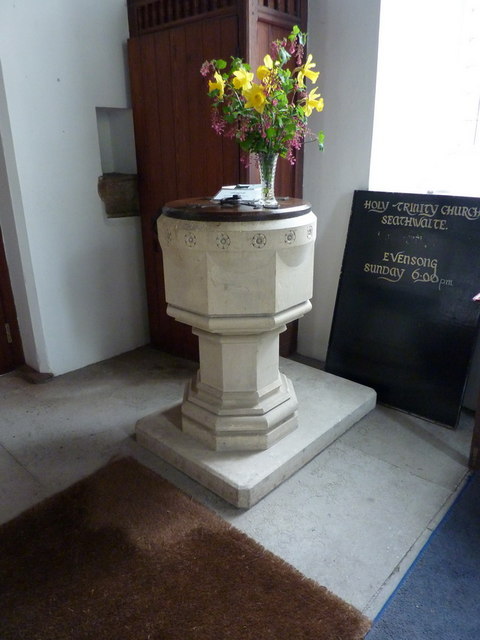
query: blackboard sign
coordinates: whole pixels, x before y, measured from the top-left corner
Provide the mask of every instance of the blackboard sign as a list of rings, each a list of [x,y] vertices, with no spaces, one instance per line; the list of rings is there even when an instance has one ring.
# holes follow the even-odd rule
[[[480,199],[462,197],[355,191],[326,364],[326,371],[374,387],[381,402],[451,427],[457,424],[468,369],[475,341],[480,304],[471,300],[480,289]]]

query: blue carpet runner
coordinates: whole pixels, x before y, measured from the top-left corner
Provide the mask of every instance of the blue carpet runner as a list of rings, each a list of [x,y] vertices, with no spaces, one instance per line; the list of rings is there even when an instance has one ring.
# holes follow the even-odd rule
[[[480,473],[471,477],[462,491],[415,561],[398,587],[377,617],[365,640],[480,640]]]

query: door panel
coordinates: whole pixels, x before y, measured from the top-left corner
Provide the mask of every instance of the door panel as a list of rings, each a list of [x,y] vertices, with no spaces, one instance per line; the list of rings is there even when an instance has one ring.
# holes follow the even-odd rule
[[[163,275],[162,255],[156,236],[155,221],[163,205],[168,201],[195,196],[211,196],[224,184],[239,182],[239,152],[235,144],[216,135],[210,126],[210,102],[205,89],[205,80],[199,72],[204,60],[214,57],[228,57],[237,51],[237,16],[223,16],[206,21],[200,21],[162,30],[129,40],[129,58],[136,141],[140,199],[151,338],[154,345],[183,357],[198,359],[198,338],[191,333],[191,327],[179,323],[167,316]]]

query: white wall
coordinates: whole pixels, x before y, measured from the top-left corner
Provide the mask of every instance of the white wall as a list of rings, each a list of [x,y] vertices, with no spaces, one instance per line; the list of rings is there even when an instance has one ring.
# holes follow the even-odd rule
[[[126,0],[77,0],[73,3],[62,0],[18,0],[0,5],[0,60],[3,71],[3,92],[0,85],[0,107],[3,93],[8,112],[0,113],[0,126],[12,206],[3,210],[1,222],[9,228],[5,243],[27,362],[38,371],[59,374],[134,348],[148,341],[139,218],[106,219],[97,190],[97,181],[101,168],[95,107],[129,107],[124,47],[128,34]]]
[[[374,107],[380,0],[310,0],[309,5],[309,51],[313,54],[321,73],[319,81],[320,90],[325,99],[325,110],[320,114],[315,114],[310,120],[312,130],[324,129],[326,134],[325,151],[320,155],[314,144],[307,144],[305,151],[304,198],[310,201],[318,219],[318,232],[316,245],[313,310],[299,322],[298,350],[303,355],[324,360],[326,355],[354,189],[368,189],[369,170]]]
[[[36,363],[40,360],[46,360],[46,349],[41,324],[29,250],[18,177],[16,169],[15,156],[4,87],[2,69],[0,59],[0,222],[9,268],[11,284],[15,294],[15,300],[24,353],[29,356],[29,360]]]

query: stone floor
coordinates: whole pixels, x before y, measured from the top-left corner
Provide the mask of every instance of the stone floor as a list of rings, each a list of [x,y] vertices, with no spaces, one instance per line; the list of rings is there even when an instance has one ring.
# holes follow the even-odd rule
[[[133,437],[135,422],[150,413],[176,405],[181,400],[184,383],[197,366],[149,348],[143,348],[36,385],[26,381],[14,372],[0,377],[0,521],[6,521],[33,504],[97,469],[115,455],[130,455],[150,467],[309,576],[374,618],[430,535],[463,484],[468,472],[467,463],[474,416],[465,412],[457,431],[450,430],[380,405],[303,468],[248,511],[235,508],[140,447]],[[299,402],[314,408],[307,365],[283,359],[281,366],[294,381]]]

